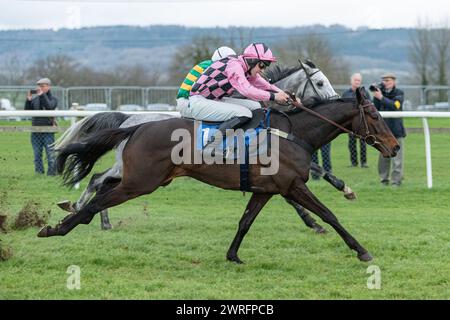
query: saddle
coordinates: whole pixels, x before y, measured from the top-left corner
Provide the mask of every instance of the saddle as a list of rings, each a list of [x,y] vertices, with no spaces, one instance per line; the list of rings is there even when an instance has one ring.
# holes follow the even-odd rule
[[[263,139],[266,141],[258,141],[260,131],[266,128],[266,112],[262,109],[257,109],[252,111],[252,119],[240,127],[235,129],[240,129],[244,131],[244,161],[240,163],[239,167],[240,173],[240,190],[244,192],[247,191],[251,191],[251,183],[249,173],[250,158],[263,154],[267,154],[268,147],[268,139]],[[201,121],[201,125],[196,130],[196,135],[195,148],[200,151],[204,149],[205,146],[222,123],[222,122]],[[238,144],[237,137],[224,137],[222,145],[223,150],[231,148],[233,151],[230,156],[226,152],[224,158],[235,160],[242,159],[242,149],[241,153],[237,152]],[[193,121],[196,119],[188,118],[184,118]],[[256,138],[258,143],[253,143]]]

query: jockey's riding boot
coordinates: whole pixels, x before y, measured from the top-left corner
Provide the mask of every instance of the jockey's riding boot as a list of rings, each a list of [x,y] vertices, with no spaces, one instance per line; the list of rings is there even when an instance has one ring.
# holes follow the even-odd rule
[[[242,116],[244,117],[234,117],[222,123],[218,128],[218,129],[208,142],[205,147],[203,151],[205,153],[211,154],[214,158],[216,152],[222,152],[222,156],[226,156],[225,150],[220,150],[220,147],[223,142],[223,139],[226,135],[226,129],[234,129],[238,128],[250,120],[251,118]]]

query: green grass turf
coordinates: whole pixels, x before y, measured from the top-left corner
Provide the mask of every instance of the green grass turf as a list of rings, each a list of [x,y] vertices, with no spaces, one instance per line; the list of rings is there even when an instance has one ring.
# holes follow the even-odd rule
[[[428,190],[426,186],[423,134],[411,134],[406,138],[405,175],[404,185],[397,189],[380,186],[376,171],[378,152],[371,148],[368,154],[370,169],[348,168],[347,135],[342,135],[332,143],[333,173],[345,180],[358,194],[359,200],[351,203],[324,181],[307,183],[313,191],[335,213],[346,228],[375,258],[372,262],[363,264],[328,225],[326,235],[316,235],[303,224],[293,209],[278,196],[273,198],[258,217],[243,243],[239,255],[247,264],[235,265],[224,258],[250,195],[217,189],[188,178],[181,178],[149,195],[128,202],[110,210],[114,230],[100,231],[98,216],[89,226],[81,225],[66,237],[36,238],[37,228],[0,234],[3,243],[13,248],[14,256],[9,260],[0,262],[0,299],[293,299],[411,299],[450,299],[450,173],[448,167],[450,134],[432,134],[434,189]],[[66,215],[54,205],[62,199],[76,200],[82,190],[68,190],[60,185],[61,179],[35,176],[33,172],[32,153],[28,133],[0,133],[0,212],[9,214],[10,222],[28,200],[39,202],[43,211],[51,209],[51,224],[55,223]],[[81,290],[70,290],[66,288],[67,269],[71,264],[81,267]],[[369,290],[366,285],[369,275],[366,268],[371,265],[380,266],[382,283],[380,290]],[[111,153],[95,169],[106,168],[112,161]]]

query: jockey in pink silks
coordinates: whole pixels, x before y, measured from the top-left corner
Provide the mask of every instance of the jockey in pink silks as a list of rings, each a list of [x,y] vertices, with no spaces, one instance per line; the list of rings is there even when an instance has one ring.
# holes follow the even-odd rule
[[[206,148],[210,151],[217,148],[221,143],[221,139],[225,134],[227,129],[234,129],[241,126],[252,118],[252,110],[261,108],[260,101],[275,101],[279,103],[287,103],[290,97],[279,88],[271,84],[260,75],[266,67],[276,60],[269,48],[264,43],[251,43],[244,51],[242,55],[227,57],[215,62],[205,70],[193,85],[190,93],[189,102],[192,117],[197,120],[212,121],[224,121]],[[248,99],[230,98],[231,94],[236,91]]]

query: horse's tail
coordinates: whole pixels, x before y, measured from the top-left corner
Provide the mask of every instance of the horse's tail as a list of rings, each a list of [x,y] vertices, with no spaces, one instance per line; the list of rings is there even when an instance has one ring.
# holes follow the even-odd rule
[[[130,117],[130,116],[120,112],[102,112],[82,119],[74,124],[62,134],[60,138],[56,140],[52,147],[57,150],[63,149],[70,144],[74,142],[80,141],[85,138],[89,135],[106,129],[115,129],[119,128],[122,123]]]
[[[82,142],[77,142],[70,144],[62,149],[58,150],[57,163],[57,170],[59,174],[63,173],[63,180],[65,185],[73,185],[81,180],[89,174],[97,160],[115,147],[122,141],[130,137],[141,125],[131,127],[122,129],[108,129],[102,131]]]

